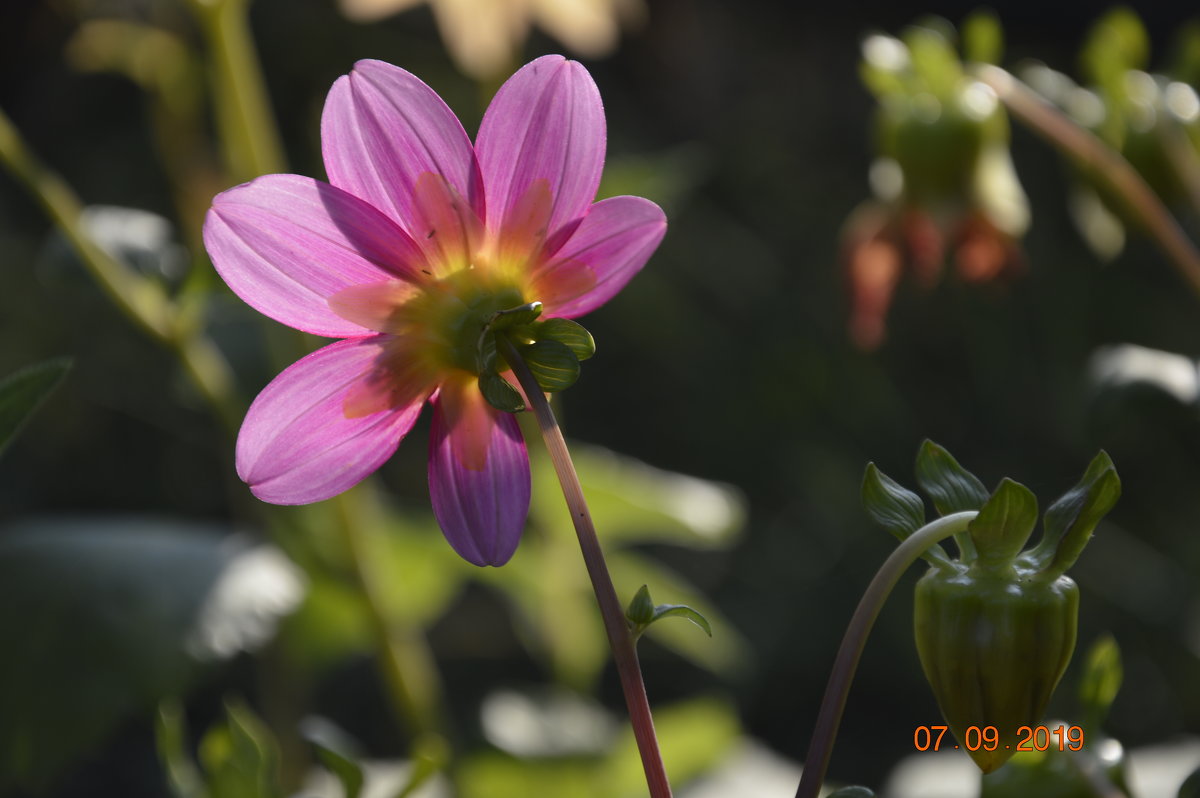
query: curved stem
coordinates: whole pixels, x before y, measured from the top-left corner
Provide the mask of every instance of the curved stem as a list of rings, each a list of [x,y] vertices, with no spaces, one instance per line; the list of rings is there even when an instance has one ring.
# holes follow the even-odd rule
[[[941,517],[923,526],[906,539],[890,554],[868,586],[853,615],[839,648],[816,721],[796,798],[816,798],[823,782],[851,683],[870,631],[883,605],[902,573],[931,546],[966,529],[969,522],[978,514],[974,511],[965,511]]]
[[[542,390],[514,345],[503,335],[496,335],[498,347],[520,382],[539,425],[549,455],[552,461],[574,524],[584,560],[599,606],[630,716],[631,723],[652,798],[671,798],[671,788],[663,765],[634,643],[624,612],[615,591],[580,483],[560,428]]]
[[[1015,116],[1062,151],[1088,169],[1095,178],[1104,182],[1125,200],[1128,210],[1156,242],[1168,259],[1196,293],[1200,294],[1200,252],[1187,236],[1157,195],[1128,161],[1093,134],[1077,124],[1010,73],[994,65],[981,65],[976,72],[976,77],[994,90],[999,98]]]

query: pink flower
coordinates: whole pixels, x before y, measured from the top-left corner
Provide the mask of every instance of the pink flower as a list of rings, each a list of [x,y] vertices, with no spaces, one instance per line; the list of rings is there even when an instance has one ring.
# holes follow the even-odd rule
[[[654,203],[627,195],[593,203],[604,161],[605,123],[598,89],[584,68],[559,56],[545,56],[526,65],[502,86],[485,114],[474,146],[450,109],[429,87],[408,72],[380,61],[361,61],[329,91],[322,118],[323,155],[330,183],[295,175],[267,175],[216,196],[203,228],[206,247],[220,275],[245,302],[276,320],[312,334],[343,339],[304,357],[276,377],[251,405],[237,439],[236,470],[258,498],[275,504],[303,504],[327,499],[357,484],[391,456],[428,399],[433,405],[428,475],[434,512],[451,546],[472,564],[501,565],[513,555],[526,520],[530,493],[529,460],[515,417],[489,406],[478,389],[478,338],[495,312],[540,300],[544,318],[581,316],[608,301],[642,267],[665,233],[665,216]]]

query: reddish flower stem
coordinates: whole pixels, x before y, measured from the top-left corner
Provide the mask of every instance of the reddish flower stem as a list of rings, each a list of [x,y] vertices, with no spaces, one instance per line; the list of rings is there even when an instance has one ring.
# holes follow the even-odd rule
[[[584,560],[599,606],[627,705],[631,723],[652,798],[670,798],[672,793],[662,760],[633,638],[622,607],[615,591],[583,492],[567,446],[555,416],[540,387],[514,345],[504,335],[496,335],[498,347],[522,386],[537,421],[572,517]]]
[[[1105,183],[1124,200],[1130,213],[1158,245],[1169,261],[1196,293],[1200,295],[1200,253],[1154,191],[1127,160],[1089,131],[1077,124],[1013,75],[997,66],[984,65],[977,68],[976,77],[994,90],[999,98],[1013,115],[1085,168],[1097,179]]]
[[[971,519],[978,515],[974,510],[944,516],[928,523],[904,540],[887,558],[867,588],[851,619],[837,653],[814,728],[797,793],[795,798],[817,798],[824,779],[852,681],[871,629],[884,603],[903,572],[934,544],[964,530]]]

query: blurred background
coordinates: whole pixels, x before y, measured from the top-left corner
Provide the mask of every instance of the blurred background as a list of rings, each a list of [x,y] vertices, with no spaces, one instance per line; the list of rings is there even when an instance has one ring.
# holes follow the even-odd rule
[[[524,61],[562,51],[585,62],[604,96],[610,142],[603,194],[639,193],[663,205],[671,225],[660,251],[622,294],[585,320],[599,349],[560,404],[623,598],[647,581],[657,602],[693,602],[714,620],[715,639],[680,621],[641,644],[645,677],[680,788],[739,760],[782,779],[753,793],[792,795],[790,763],[802,759],[837,643],[862,590],[894,544],[861,510],[858,487],[867,461],[913,488],[912,461],[924,437],[940,442],[990,487],[1008,475],[1031,487],[1044,507],[1074,483],[1098,448],[1109,451],[1124,482],[1123,496],[1072,573],[1081,586],[1080,651],[1107,632],[1119,642],[1125,677],[1104,728],[1130,750],[1200,734],[1200,377],[1200,297],[1145,236],[1104,213],[1085,179],[1045,142],[1011,119],[1011,159],[1030,222],[1004,227],[976,185],[930,198],[897,194],[871,165],[890,146],[861,73],[865,36],[898,35],[931,12],[958,26],[975,6],[873,4],[806,10],[795,4],[695,0],[493,3],[254,0],[247,15],[280,145],[273,168],[322,178],[318,119],[327,89],[360,58],[379,58],[413,71],[443,96],[472,135],[495,87]],[[298,791],[320,755],[410,762],[455,762],[419,787],[472,795],[588,795],[589,767],[620,774],[603,795],[637,794],[640,776],[622,732],[623,706],[547,462],[536,459],[532,529],[510,566],[485,572],[455,560],[432,524],[424,478],[427,415],[370,485],[316,508],[262,508],[235,477],[229,421],[282,366],[320,342],[300,339],[244,307],[213,274],[197,235],[211,195],[259,173],[229,140],[242,115],[222,87],[222,45],[236,50],[237,3],[172,0],[7,0],[0,11],[0,107],[28,147],[89,208],[76,226],[186,319],[158,341],[118,308],[23,181],[0,170],[0,375],[66,356],[72,368],[0,461],[0,794],[74,796],[179,794],[194,776],[214,793],[239,753],[275,751],[281,795]],[[913,728],[940,722],[911,641],[912,568],[883,612],[861,663],[829,777],[879,788],[912,748]],[[1020,74],[1033,59],[1085,85],[1105,77],[1082,53],[1102,12],[1047,15],[1045,3],[998,7],[1005,45],[998,62]],[[1196,86],[1197,38],[1183,7],[1136,6],[1146,37],[1144,68]],[[390,635],[430,686],[408,715],[374,653]],[[223,410],[190,377],[179,356],[200,334],[228,364]],[[1051,717],[1074,717],[1079,654],[1051,707]],[[899,206],[922,211],[940,250],[917,247],[918,223],[888,221]],[[1195,197],[1163,191],[1193,240],[1200,231]],[[1127,343],[1181,357],[1112,359]],[[888,251],[874,272],[861,242],[870,240]],[[1175,119],[1194,135],[1198,120],[1185,101]],[[978,210],[985,234],[961,225]],[[1006,130],[987,140],[1007,150]]]

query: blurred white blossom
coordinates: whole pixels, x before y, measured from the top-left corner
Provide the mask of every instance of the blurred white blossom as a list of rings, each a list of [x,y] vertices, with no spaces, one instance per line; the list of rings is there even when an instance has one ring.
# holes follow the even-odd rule
[[[611,52],[616,46],[621,25],[629,27],[640,23],[645,15],[644,0],[339,0],[346,17],[359,22],[372,22],[429,2],[446,46],[459,68],[476,79],[494,79],[515,66],[518,52],[535,24],[563,44],[573,54],[586,58],[598,58]]]

